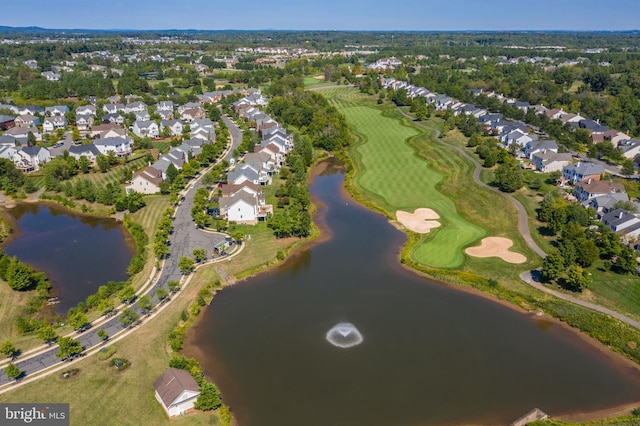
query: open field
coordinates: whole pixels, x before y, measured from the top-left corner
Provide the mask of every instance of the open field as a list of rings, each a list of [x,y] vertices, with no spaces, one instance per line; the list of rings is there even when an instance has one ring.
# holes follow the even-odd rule
[[[71,425],[154,425],[169,424],[169,420],[154,396],[153,383],[169,365],[170,353],[167,344],[168,333],[176,324],[182,311],[196,298],[198,290],[211,281],[217,279],[214,268],[210,266],[199,270],[190,284],[172,305],[157,316],[142,325],[132,334],[114,344],[118,350],[115,356],[127,358],[131,363],[131,367],[121,373],[108,366],[108,361],[99,361],[96,355],[88,357],[69,367],[81,369],[77,377],[62,380],[58,373],[18,388],[14,391],[2,395],[2,402],[70,402]],[[171,420],[171,424],[180,425],[219,425],[217,413],[197,413]]]
[[[334,82],[325,82],[324,78],[306,77],[304,77],[304,85],[306,90],[312,89],[320,87],[336,85],[335,84]]]
[[[98,171],[96,172],[86,174],[80,173],[72,178],[72,180],[82,179],[86,179],[98,186],[105,186],[109,183],[116,184],[120,184],[125,169],[136,171],[145,165],[144,155],[135,154],[138,156],[135,160],[131,160],[126,163],[116,166],[104,173]]]

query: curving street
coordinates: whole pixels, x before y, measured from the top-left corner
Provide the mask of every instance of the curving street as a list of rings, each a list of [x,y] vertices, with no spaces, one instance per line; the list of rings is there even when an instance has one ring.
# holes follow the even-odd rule
[[[205,231],[196,227],[191,218],[191,210],[195,193],[202,186],[201,177],[205,175],[203,171],[195,180],[188,184],[187,189],[183,194],[184,199],[176,209],[174,217],[174,228],[169,240],[170,244],[169,254],[163,263],[162,270],[159,277],[146,293],[152,297],[154,306],[159,302],[155,296],[158,288],[162,287],[168,290],[166,283],[170,280],[180,281],[183,276],[178,266],[178,262],[181,256],[192,257],[193,248],[205,248],[209,254],[212,252],[213,246],[224,240],[226,235],[221,233]],[[24,372],[24,378],[44,370],[62,362],[56,355],[59,347],[55,344],[23,359],[19,357],[13,363]],[[102,343],[97,333],[100,328],[104,329],[110,339],[125,329],[118,320],[117,314],[84,333],[70,336],[76,337],[81,343],[85,351]],[[242,131],[227,117],[223,115],[223,119],[231,134],[231,143],[226,152],[219,161],[228,160],[233,157],[233,152],[240,144],[242,140]],[[2,369],[0,373],[0,387],[11,382]],[[1,391],[12,389],[9,387]],[[151,241],[153,236],[149,236]]]

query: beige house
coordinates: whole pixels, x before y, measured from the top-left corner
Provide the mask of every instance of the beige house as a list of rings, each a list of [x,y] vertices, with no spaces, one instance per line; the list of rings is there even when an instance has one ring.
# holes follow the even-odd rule
[[[132,192],[136,192],[144,194],[155,194],[160,192],[160,184],[163,180],[161,171],[151,166],[149,166],[142,171],[134,173],[130,184],[126,188],[127,193]]]

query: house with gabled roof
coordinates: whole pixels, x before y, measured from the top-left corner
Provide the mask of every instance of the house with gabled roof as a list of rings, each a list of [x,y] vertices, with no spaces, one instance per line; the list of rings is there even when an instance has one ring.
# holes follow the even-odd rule
[[[91,115],[95,116],[96,114],[96,108],[92,105],[86,105],[76,108],[76,112],[75,110],[76,115]]]
[[[182,135],[184,128],[184,127],[183,123],[179,120],[161,120],[160,127],[161,132],[163,129],[168,128],[171,133],[173,136],[177,136]]]
[[[133,114],[135,118],[136,121],[149,121],[150,119],[150,115],[148,111],[144,110],[145,111],[139,111],[133,112]]]
[[[586,208],[591,208],[595,210],[599,219],[606,214],[614,210],[616,205],[620,202],[624,202],[629,201],[628,193],[624,192],[615,192],[609,194],[601,195],[594,197],[582,202],[582,205]]]
[[[200,394],[200,389],[198,384],[188,371],[173,368],[169,368],[154,382],[155,396],[169,417],[173,417],[183,415],[192,410],[197,399]]]
[[[127,137],[127,130],[116,124],[107,123],[95,126],[91,127],[90,137],[95,139],[96,138],[103,139],[109,137]]]
[[[169,101],[160,101],[156,106],[156,111],[164,111],[173,112],[174,108],[174,106],[173,101],[167,100]]]
[[[117,113],[107,113],[102,116],[102,123],[106,123],[105,124],[109,123],[114,124],[121,125],[125,124],[126,120],[125,119],[121,114]]]
[[[180,116],[182,120],[185,120],[190,122],[196,119],[200,119],[205,118],[205,113],[204,109],[197,107],[199,108],[194,108],[186,109],[182,111]]]
[[[223,217],[230,222],[242,224],[256,224],[258,221],[265,220],[269,214],[272,214],[273,210],[272,205],[260,204],[260,198],[254,196],[242,190],[237,192],[233,195],[228,197],[223,197],[219,199],[220,208],[220,212]]]
[[[533,140],[526,143],[523,149],[523,156],[526,158],[531,159],[533,154],[544,151],[551,151],[557,153],[558,151],[558,146],[556,141],[552,140]]]
[[[71,145],[68,150],[70,156],[78,160],[83,156],[93,165],[95,165],[97,156],[102,154],[94,144],[82,144],[80,145]]]
[[[154,163],[152,165],[154,168],[161,171],[163,180],[167,180],[167,175],[166,173],[170,165],[173,164],[176,169],[180,170],[187,161],[188,160],[187,155],[184,151],[173,148],[167,153],[160,156],[158,160]]]
[[[140,112],[147,111],[147,105],[143,102],[139,101],[135,101],[126,105],[125,110],[126,113],[134,112]]]
[[[28,114],[24,114],[26,115],[19,115],[19,116],[15,118],[15,125],[19,127],[32,127],[36,126],[40,124],[40,118],[36,116]]]
[[[32,106],[34,105],[30,106],[27,106],[19,108],[18,113],[20,115],[31,115],[42,114],[44,113],[44,109],[38,106]]]
[[[601,221],[614,232],[621,236],[624,239],[629,240],[638,237],[640,234],[640,220],[632,213],[623,209],[617,209],[603,215]]]
[[[640,140],[636,139],[630,139],[628,140],[620,141],[617,146],[617,149],[622,152],[622,154],[625,158],[632,159],[640,155]]]
[[[600,180],[606,174],[603,165],[586,162],[578,162],[563,167],[562,172],[562,177],[565,181],[569,181],[574,184],[578,182],[593,180]]]
[[[126,108],[124,104],[118,103],[108,103],[110,104],[105,104],[103,107],[103,111],[108,114],[113,114],[121,112],[124,113],[126,112]]]
[[[65,129],[67,124],[66,117],[62,116],[52,116],[50,117],[45,117],[43,124],[43,131],[48,132],[52,132],[57,129]]]
[[[573,190],[573,194],[579,202],[583,202],[593,198],[614,193],[626,193],[625,187],[620,183],[615,183],[610,181],[598,180],[594,180],[592,181],[584,181],[576,183]]]
[[[60,116],[64,116],[68,111],[69,113],[69,109],[67,106],[63,105],[56,105],[58,106],[46,107],[45,108],[45,115],[49,116],[53,116],[55,115]]]
[[[159,138],[159,127],[155,121],[149,120],[143,121],[137,120],[134,124],[131,130],[136,136],[140,137],[144,137]]]
[[[76,127],[81,131],[85,131],[89,129],[93,124],[94,120],[94,116],[90,115],[77,115],[76,118]]]
[[[15,122],[15,117],[10,116],[6,115],[0,115],[0,130],[6,130],[10,128],[15,127],[16,123]]]
[[[109,155],[110,152],[114,152],[117,157],[129,156],[132,152],[132,142],[127,139],[119,137],[111,137],[107,138],[94,140],[94,144],[103,155]]]
[[[35,127],[14,127],[9,129],[4,133],[7,135],[13,136],[20,144],[25,145],[28,143],[29,133],[32,133],[36,139],[36,141],[42,141],[42,135],[39,130]]]
[[[134,173],[130,183],[126,188],[127,193],[132,192],[136,192],[144,194],[155,194],[160,192],[160,185],[163,180],[161,171],[152,166],[148,166],[142,171]]]
[[[549,173],[557,171],[562,171],[562,169],[572,161],[572,155],[569,153],[559,153],[552,151],[542,150],[532,154],[531,161],[532,164],[537,171],[544,173]]]
[[[222,197],[228,197],[232,196],[236,194],[240,191],[244,191],[253,197],[260,198],[264,198],[262,192],[261,186],[248,181],[246,181],[239,184],[225,184],[220,187],[221,191]]]

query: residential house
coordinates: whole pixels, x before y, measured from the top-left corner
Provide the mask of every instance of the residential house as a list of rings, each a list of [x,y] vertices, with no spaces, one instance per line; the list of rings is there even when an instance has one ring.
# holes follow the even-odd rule
[[[84,131],[89,130],[90,127],[93,126],[93,119],[94,121],[93,115],[87,114],[83,115],[76,115],[76,126],[79,130]]]
[[[592,132],[593,133],[598,133],[602,134],[608,131],[610,127],[601,125],[597,122],[593,120],[589,119],[583,119],[578,122],[578,126],[579,128],[588,130]]]
[[[76,108],[76,116],[79,115],[89,115],[96,116],[96,108],[92,105],[86,105]]]
[[[284,164],[285,156],[285,152],[281,151],[280,147],[278,145],[271,143],[264,146],[259,145],[254,147],[254,152],[258,153],[259,152],[265,153],[269,155],[271,159],[277,166],[282,167]]]
[[[229,197],[224,197],[219,199],[220,208],[220,212],[223,217],[230,222],[242,224],[255,224],[261,220],[265,220],[268,215],[273,211],[272,206],[264,204],[261,206],[259,197],[255,197],[244,191],[238,191],[236,194]]]
[[[110,137],[127,137],[127,130],[116,124],[103,124],[91,127],[90,137],[95,139],[96,138],[102,139]]]
[[[104,113],[109,114],[115,114],[121,112],[126,112],[126,108],[125,105],[118,103],[111,103],[103,105],[103,109]]]
[[[93,144],[83,144],[81,145],[71,145],[68,150],[70,156],[71,156],[77,160],[84,156],[92,165],[95,165],[97,156],[102,155],[99,149]]]
[[[221,186],[222,197],[230,197],[236,194],[241,191],[245,192],[253,197],[260,198],[264,198],[262,193],[261,186],[246,181],[240,184],[225,184]]]
[[[600,219],[606,214],[614,210],[616,205],[620,202],[624,202],[629,201],[628,193],[624,192],[616,192],[604,195],[600,195],[583,202],[582,205],[586,208],[591,208],[596,211],[598,218]]]
[[[246,181],[259,185],[261,184],[259,170],[258,170],[251,166],[246,164],[240,164],[232,171],[227,174],[227,182],[234,184],[240,184]]]
[[[162,171],[156,169],[152,166],[149,166],[141,171],[133,174],[130,184],[126,188],[127,193],[132,192],[136,192],[144,194],[154,194],[160,192],[160,184],[163,180],[162,175]]]
[[[209,131],[215,131],[215,127],[213,122],[210,119],[206,118],[203,118],[199,119],[195,119],[190,123],[190,127],[192,131],[196,129],[201,128],[205,129]]]
[[[621,151],[623,156],[628,159],[633,159],[640,154],[640,140],[634,139],[620,141],[617,146],[617,149]]]
[[[583,202],[593,198],[614,193],[625,193],[625,187],[620,183],[614,183],[610,181],[594,180],[588,181],[590,180],[576,183],[573,190],[573,194],[579,202]]]
[[[19,115],[34,115],[38,114],[42,115],[44,112],[43,108],[36,106],[27,106],[20,108],[17,113]]]
[[[6,145],[7,146],[16,146],[16,140],[13,136],[7,135],[0,135],[0,146]]]
[[[156,122],[148,119],[147,121],[136,121],[132,128],[132,132],[139,137],[144,137],[159,138],[159,128]]]
[[[142,112],[147,110],[147,105],[144,103],[140,101],[136,101],[136,102],[129,103],[125,108],[125,112],[127,113],[136,112]]]
[[[621,236],[623,239],[628,240],[634,239],[640,235],[640,220],[633,214],[623,209],[619,208],[603,215],[601,221],[614,232]]]
[[[32,127],[36,126],[40,124],[40,118],[36,116],[28,114],[24,114],[26,115],[19,115],[19,116],[15,118],[15,125],[19,127]]]
[[[106,124],[109,123],[120,125],[124,125],[126,121],[124,117],[121,114],[117,113],[107,113],[102,116],[102,123]]]
[[[50,116],[64,116],[68,111],[69,113],[69,109],[67,106],[61,105],[57,105],[59,106],[46,107],[45,110],[45,115]]]
[[[523,132],[520,128],[512,130],[508,133],[504,134],[504,133],[499,136],[499,140],[501,140],[506,147],[510,147],[513,143],[521,148],[522,148],[529,142],[535,140],[535,135],[531,135],[527,132]]]
[[[161,111],[169,112],[173,112],[174,108],[174,106],[173,101],[159,101],[156,107],[156,111],[160,112]]]
[[[0,130],[6,130],[10,128],[15,127],[16,123],[15,122],[15,117],[10,116],[6,115],[0,115]]]
[[[558,147],[557,143],[553,140],[533,140],[525,144],[523,151],[523,155],[525,158],[532,159],[532,155],[538,152],[547,151],[558,152]]]
[[[27,145],[29,138],[29,133],[33,134],[37,142],[42,140],[42,136],[37,127],[14,127],[9,129],[4,133],[7,135],[13,136],[19,143],[23,145]]]
[[[152,165],[154,168],[161,171],[163,180],[168,179],[166,174],[167,170],[172,163],[176,169],[180,170],[187,161],[187,156],[185,152],[172,148],[168,153],[160,156],[158,160],[154,163]]]
[[[199,127],[195,129],[191,128],[190,137],[193,139],[199,139],[205,142],[214,141],[216,140],[216,135],[214,130],[210,130],[203,127]]]
[[[562,177],[565,181],[569,181],[574,184],[578,182],[593,180],[599,180],[605,175],[605,168],[599,164],[596,164],[588,162],[578,162],[563,167],[562,172]]]
[[[148,121],[150,120],[150,116],[149,112],[145,110],[146,111],[139,111],[133,112],[134,116],[136,121]]]
[[[243,160],[245,164],[251,165],[254,169],[258,169],[263,173],[265,173],[270,176],[276,174],[279,170],[280,166],[276,164],[268,153],[264,152],[255,152],[253,153],[248,153],[245,155]]]
[[[160,131],[164,130],[167,127],[173,136],[177,136],[182,135],[184,128],[184,127],[183,123],[179,120],[162,120],[160,124]]]
[[[563,168],[570,163],[572,159],[572,155],[568,153],[559,153],[552,151],[543,150],[541,151],[537,151],[532,156],[531,160],[532,164],[537,171],[544,173],[549,173],[557,171],[562,171]]]
[[[191,374],[185,370],[173,368],[169,368],[154,382],[155,396],[169,417],[174,417],[179,415],[183,415],[193,409],[195,402],[200,394],[200,388],[198,384]]]
[[[161,120],[170,120],[174,119],[174,116],[173,111],[165,111],[159,110],[155,112],[160,116]]]
[[[56,82],[60,80],[60,74],[55,73],[51,71],[47,71],[45,72],[41,72],[41,76],[45,77],[45,79],[49,81]]]
[[[130,140],[119,137],[111,137],[107,138],[94,140],[94,144],[101,154],[105,155],[109,155],[110,152],[114,152],[117,157],[129,156],[132,152],[132,143]]]
[[[180,118],[183,120],[189,121],[190,122],[196,119],[201,119],[205,117],[205,113],[204,109],[200,108],[189,108],[191,109],[186,109],[181,112]]]
[[[18,154],[28,163],[37,167],[46,163],[51,160],[51,155],[48,149],[44,147],[40,146],[25,146],[18,149]]]
[[[49,133],[50,133],[57,129],[65,129],[67,124],[66,117],[62,116],[52,116],[50,117],[45,117],[43,124],[43,131]]]

